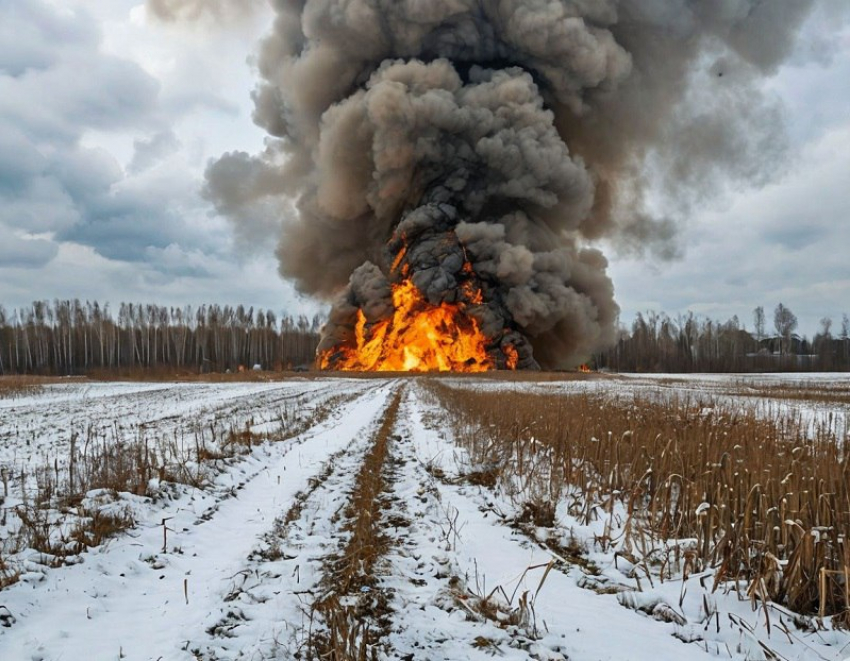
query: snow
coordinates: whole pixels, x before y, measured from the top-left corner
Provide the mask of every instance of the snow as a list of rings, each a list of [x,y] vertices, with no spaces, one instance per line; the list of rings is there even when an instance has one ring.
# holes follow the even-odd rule
[[[598,373],[589,378],[557,380],[525,381],[501,381],[494,379],[475,380],[463,378],[447,379],[443,382],[454,388],[469,388],[486,392],[514,391],[550,394],[579,392],[617,397],[622,401],[644,398],[667,401],[673,398],[699,405],[706,403],[732,408],[739,407],[755,411],[766,418],[797,417],[808,426],[810,434],[814,434],[818,428],[829,429],[839,438],[847,438],[850,434],[850,373],[734,374],[614,374]],[[826,388],[842,396],[845,403],[783,398],[781,386],[817,391]],[[762,393],[774,391],[771,397],[764,397]]]
[[[844,659],[850,651],[850,634],[833,632],[804,633],[793,630],[792,616],[771,605],[773,629],[768,632],[763,613],[752,609],[748,600],[742,602],[735,592],[711,592],[712,572],[690,576],[685,583],[680,580],[641,586],[626,574],[623,560],[616,561],[613,548],[599,551],[593,540],[603,532],[604,523],[584,527],[559,507],[557,526],[533,540],[504,526],[505,521],[516,515],[516,504],[508,498],[481,488],[437,483],[442,509],[457,513],[458,550],[453,559],[461,576],[477,576],[486,593],[500,585],[506,594],[535,593],[540,582],[541,565],[560,558],[536,542],[543,536],[559,535],[586,548],[588,557],[601,569],[601,579],[586,575],[578,566],[559,562],[559,570],[550,572],[533,603],[536,618],[547,630],[537,643],[551,654],[563,653],[568,659],[704,659],[711,656],[744,660],[765,658],[760,642],[786,659]],[[425,463],[437,463],[450,479],[465,460],[443,434],[422,423],[423,405],[418,402],[410,420],[415,450]],[[654,621],[644,610],[659,616],[659,610],[673,613],[684,623]],[[595,584],[606,587],[617,586],[624,591],[614,594],[599,594],[583,587]],[[706,623],[704,599],[711,603],[715,618]],[[783,614],[788,633],[783,633],[776,627]],[[462,650],[436,658],[463,658]],[[525,573],[525,568],[537,566],[536,572]],[[682,640],[697,641],[686,645]]]
[[[617,553],[617,546],[598,542],[610,520],[579,522],[559,502],[553,527],[517,525],[522,503],[502,490],[476,486],[463,479],[472,461],[455,442],[439,406],[416,379],[324,379],[242,384],[61,384],[0,403],[0,466],[8,467],[12,484],[4,506],[9,512],[36,486],[13,476],[45,462],[67,464],[71,434],[101,434],[112,442],[139,437],[188,440],[199,428],[247,428],[266,439],[231,461],[220,463],[207,485],[178,487],[152,480],[146,496],[89,492],[87,499],[98,506],[128,510],[136,522],[131,529],[55,568],[38,552],[24,549],[11,558],[23,571],[20,581],[0,591],[0,660],[290,659],[303,650],[312,626],[318,626],[310,607],[326,587],[325,557],[342,547],[346,537],[343,518],[355,477],[396,392],[402,392],[401,405],[390,445],[386,518],[389,550],[379,563],[375,588],[389,597],[390,612],[379,658],[453,660],[490,658],[587,661],[726,658],[743,661],[768,658],[766,648],[786,660],[822,659],[840,661],[850,657],[850,634],[825,628],[813,631],[795,628],[792,615],[775,605],[756,610],[729,585],[712,592],[713,572],[650,582]],[[706,389],[734,400],[738,377],[652,378],[642,377],[507,384],[494,380],[448,379],[452,387],[563,392],[588,389],[613,395]],[[568,547],[582,551],[582,563],[555,550]],[[830,375],[816,378],[831,383],[839,380]],[[12,531],[0,525],[0,538]],[[295,435],[282,434],[287,423]]]
[[[421,462],[407,477],[410,491],[415,491],[421,478],[423,464],[437,462],[449,480],[431,480],[433,504],[420,509],[423,523],[413,529],[419,538],[414,546],[422,557],[433,557],[432,564],[462,579],[474,594],[485,596],[496,590],[505,609],[517,608],[522,594],[528,593],[536,622],[527,623],[519,632],[505,631],[487,622],[469,622],[464,618],[443,616],[447,621],[434,633],[434,623],[416,618],[416,609],[408,607],[409,614],[401,611],[399,620],[408,624],[393,637],[394,647],[400,651],[421,649],[424,641],[437,638],[440,645],[432,645],[426,658],[475,658],[470,652],[470,643],[480,637],[491,641],[504,658],[581,659],[654,661],[658,658],[703,659],[705,654],[697,648],[683,645],[657,624],[648,625],[645,619],[575,585],[578,572],[574,567],[550,571],[541,585],[547,565],[555,559],[553,555],[506,525],[493,511],[511,506],[508,502],[498,503],[481,487],[451,485],[458,463],[451,459],[456,451],[449,441],[422,423],[422,404],[408,399],[412,452]],[[418,606],[423,601],[426,605],[437,586],[430,584],[409,598],[402,593],[415,591],[401,584],[396,586],[402,596],[397,600]],[[641,639],[640,647],[631,647],[627,641]],[[488,650],[481,650],[480,659],[493,655]],[[434,646],[440,650],[432,656]],[[451,520],[456,522],[449,531]]]
[[[385,387],[355,401],[291,443],[266,444],[222,480],[235,488],[235,497],[221,499],[196,491],[160,507],[150,507],[132,533],[92,551],[81,565],[47,572],[36,584],[17,584],[3,592],[3,602],[18,622],[0,634],[2,659],[193,659],[193,644],[205,636],[204,623],[210,613],[215,613],[227,591],[227,585],[239,573],[258,536],[270,527],[276,515],[307,483],[323,460],[357,436],[381,408]],[[168,528],[166,550],[163,554],[163,523]],[[225,399],[218,392],[212,401]]]

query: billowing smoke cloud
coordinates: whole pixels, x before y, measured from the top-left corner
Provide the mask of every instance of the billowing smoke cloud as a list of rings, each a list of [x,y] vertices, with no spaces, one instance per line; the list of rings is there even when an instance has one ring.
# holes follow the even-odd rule
[[[790,54],[798,29],[815,0],[277,0],[274,30],[263,42],[258,62],[262,82],[255,94],[255,121],[272,136],[261,155],[228,154],[209,167],[207,196],[240,224],[262,215],[239,210],[273,208],[277,195],[297,196],[297,213],[286,220],[278,249],[281,273],[310,294],[337,298],[324,347],[349,338],[357,307],[373,322],[389,312],[393,262],[403,242],[409,247],[403,259],[415,284],[432,303],[455,300],[468,258],[486,302],[473,312],[489,337],[518,346],[523,364],[550,366],[570,366],[613,340],[617,310],[604,256],[589,245],[602,238],[633,250],[669,257],[677,254],[672,220],[652,217],[644,196],[651,171],[683,205],[711,194],[723,179],[758,185],[772,176],[786,148],[781,129],[781,110],[758,84]],[[175,8],[178,2],[150,0],[150,4]]]

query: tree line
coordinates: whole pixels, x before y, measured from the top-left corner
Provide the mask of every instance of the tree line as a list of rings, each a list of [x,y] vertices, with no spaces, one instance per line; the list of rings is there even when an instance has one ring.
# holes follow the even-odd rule
[[[595,367],[625,372],[658,372],[669,373],[714,372],[815,371],[850,371],[850,319],[845,313],[835,334],[833,319],[826,317],[821,320],[819,331],[811,341],[795,332],[798,325],[796,315],[781,302],[773,311],[772,328],[768,323],[764,308],[760,306],[753,311],[753,332],[747,331],[737,316],[725,322],[699,317],[691,313],[673,318],[664,313],[650,312],[637,315],[630,329],[621,326],[616,345],[594,357]]]
[[[17,374],[70,375],[107,371],[163,368],[204,373],[252,369],[256,364],[265,370],[309,368],[314,364],[322,317],[276,315],[270,310],[214,305],[175,307],[121,303],[115,316],[109,306],[86,300],[35,301],[31,306],[8,311],[0,305],[0,375]],[[822,318],[820,330],[811,341],[796,334],[797,320],[792,311],[780,303],[773,312],[773,324],[769,327],[763,306],[753,310],[753,332],[748,331],[736,316],[724,323],[690,313],[673,318],[662,312],[639,313],[629,329],[621,326],[615,346],[594,356],[593,367],[625,372],[850,371],[850,319],[845,313],[835,331],[832,319]]]
[[[125,370],[163,368],[200,372],[252,369],[256,365],[268,371],[313,366],[322,318],[277,316],[270,310],[214,305],[175,307],[121,303],[115,316],[109,306],[86,300],[35,301],[31,306],[8,311],[0,305],[0,374],[76,375],[99,370]]]

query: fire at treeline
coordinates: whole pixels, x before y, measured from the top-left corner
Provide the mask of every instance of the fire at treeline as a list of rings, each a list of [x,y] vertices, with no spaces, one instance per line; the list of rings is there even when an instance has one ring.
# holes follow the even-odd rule
[[[618,306],[602,249],[663,258],[675,257],[677,217],[690,202],[708,198],[730,177],[740,186],[761,185],[779,171],[786,154],[780,110],[761,84],[793,54],[799,31],[813,10],[815,0],[647,2],[643,0],[432,0],[428,2],[357,0],[303,0],[274,3],[275,19],[259,48],[253,120],[268,134],[262,153],[228,152],[207,168],[205,195],[247,237],[269,225],[279,228],[279,271],[302,292],[328,301],[332,308],[319,345],[319,366],[330,370],[483,371],[494,369],[567,369],[617,343]],[[650,205],[652,170],[656,185],[682,203],[668,214]]]
[[[629,338],[618,332],[619,308],[602,250],[665,259],[678,256],[677,217],[732,179],[738,187],[763,185],[781,170],[790,153],[775,96],[765,93],[763,82],[794,54],[799,33],[815,7],[815,0],[647,2],[643,0],[300,0],[271,3],[275,16],[257,52],[253,120],[267,134],[261,153],[229,152],[207,166],[203,195],[243,238],[277,232],[279,271],[303,293],[329,302],[331,310],[324,326],[300,329],[304,345],[292,354],[282,341],[293,333],[270,324],[210,322],[210,308],[193,320],[135,310],[113,322],[67,319],[31,322],[27,315],[3,326],[3,370],[79,370],[95,363],[149,365],[172,361],[220,370],[247,363],[280,365],[312,363],[314,334],[319,331],[318,366],[326,370],[476,372],[497,369],[571,369],[595,356],[596,366],[623,369],[710,370],[751,368],[762,354],[771,368],[807,365],[823,355],[824,369],[846,359],[846,345],[821,332],[815,347],[780,331],[780,340],[751,336],[737,325],[640,316]],[[650,203],[659,191],[670,191],[670,213]]]
[[[324,317],[291,316],[245,306],[210,305],[175,307],[120,303],[114,315],[110,306],[95,302],[57,301],[8,310],[0,306],[0,374],[73,375],[124,373],[142,374],[148,370],[168,370],[174,373],[197,374],[236,372],[257,369],[264,371],[310,370],[322,368],[321,357],[316,359]],[[664,373],[711,372],[850,371],[850,317],[844,313],[837,324],[825,317],[813,339],[796,334],[796,316],[781,303],[768,321],[763,308],[755,308],[750,331],[736,316],[725,322],[689,313],[675,317],[652,311],[637,315],[630,328],[620,324],[616,343],[587,357],[586,364],[591,370]],[[386,365],[385,369],[403,369],[396,365]]]

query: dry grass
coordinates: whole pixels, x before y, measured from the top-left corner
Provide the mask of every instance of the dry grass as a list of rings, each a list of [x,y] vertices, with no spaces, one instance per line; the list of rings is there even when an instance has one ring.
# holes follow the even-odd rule
[[[0,376],[0,399],[25,396],[35,394],[39,392],[44,384],[50,380],[44,378],[31,376]]]
[[[86,373],[87,378],[94,381],[113,382],[176,382],[203,383],[259,383],[285,381],[295,378],[304,378],[318,374],[313,372],[269,371],[264,370],[260,371],[248,370],[241,372],[209,372],[203,373],[190,369],[177,369],[170,367],[155,367],[147,368],[137,367],[106,370],[92,370]]]
[[[366,661],[377,657],[377,650],[386,627],[389,610],[386,593],[377,588],[376,563],[387,551],[391,540],[385,533],[381,513],[386,505],[388,458],[392,431],[395,425],[402,393],[397,391],[386,412],[381,425],[357,475],[348,506],[343,515],[346,522],[342,529],[347,536],[347,542],[339,554],[327,559],[325,565],[324,595],[313,604],[314,614],[318,615],[325,627],[313,632],[308,643],[308,657],[336,661]]]
[[[211,372],[201,373],[194,369],[166,367],[127,367],[110,369],[96,369],[87,371],[84,376],[63,377],[37,376],[0,376],[0,397],[3,396],[4,382],[12,383],[17,382],[28,383],[38,386],[47,384],[90,381],[101,382],[143,382],[234,383],[275,382],[293,380],[315,380],[339,378],[368,380],[393,378],[464,379],[495,380],[513,382],[554,382],[602,379],[607,377],[596,373],[519,371],[512,372],[496,371],[474,374],[451,373],[369,372],[340,372],[311,369],[307,371],[259,371],[247,370],[243,372]]]
[[[836,404],[850,404],[850,383],[846,382],[829,383],[804,381],[797,384],[757,384],[747,383],[739,385],[733,394],[743,395],[767,399],[776,399],[835,405]]]
[[[147,495],[151,481],[180,483],[201,486],[207,483],[212,472],[207,466],[193,461],[177,444],[164,441],[150,442],[142,435],[130,441],[123,440],[118,431],[98,431],[90,427],[84,439],[72,434],[67,462],[54,461],[14,477],[20,489],[18,503],[4,514],[2,523],[10,530],[0,549],[0,574],[3,566],[3,556],[11,556],[25,549],[33,549],[41,553],[48,567],[67,563],[86,549],[100,545],[109,538],[133,526],[135,522],[128,508],[121,505],[122,494]],[[3,502],[10,498],[8,473],[3,469]]]
[[[522,631],[532,639],[538,639],[540,635],[535,608],[535,603],[557,561],[551,561],[526,567],[521,573],[515,587],[510,593],[500,584],[488,592],[483,583],[483,578],[476,573],[470,580],[474,585],[459,576],[452,576],[449,580],[448,592],[454,605],[466,613],[467,619],[480,622],[487,620],[500,628],[508,630],[514,637]],[[473,647],[488,649],[494,653],[503,653],[498,645],[490,639],[479,636],[473,643]],[[535,590],[518,590],[527,577],[530,578],[540,576]]]
[[[850,404],[850,382],[843,380],[830,381],[804,378],[789,382],[774,381],[772,377],[762,378],[750,376],[732,379],[728,382],[720,382],[709,384],[713,391],[737,397],[748,397],[769,400],[781,400],[814,404],[825,404],[833,406]],[[693,388],[695,383],[692,379],[682,377],[654,378],[649,382],[654,386],[668,389]]]
[[[474,373],[446,372],[382,372],[312,371],[307,373],[310,377],[321,378],[325,377],[336,378],[381,379],[393,378],[439,380],[443,379],[458,380],[486,380],[502,382],[556,382],[594,380],[610,378],[598,373],[583,373],[575,371],[554,372],[532,371],[494,371]]]
[[[803,614],[842,614],[850,609],[847,587],[850,562],[850,455],[828,429],[820,428],[809,438],[801,421],[791,416],[769,420],[713,402],[682,399],[618,401],[590,394],[546,395],[505,391],[497,394],[451,389],[435,381],[431,387],[449,413],[458,438],[478,465],[498,466],[501,482],[518,499],[530,503],[525,510],[531,520],[540,515],[542,503],[566,498],[571,514],[585,521],[600,519],[610,524],[596,542],[606,549],[617,541],[619,554],[648,575],[664,577],[715,567],[715,586],[744,581],[743,596],[758,602],[771,599]],[[613,539],[614,530],[622,531],[622,538]]]
[[[20,573],[20,569],[5,562],[0,555],[0,591],[11,585],[15,584],[19,581]]]
[[[117,422],[107,429],[90,425],[84,435],[72,433],[64,461],[44,459],[42,465],[23,473],[0,465],[0,505],[6,504],[0,524],[8,530],[0,545],[0,589],[16,581],[18,573],[10,558],[25,549],[33,549],[43,554],[48,567],[70,562],[85,549],[101,544],[110,537],[135,525],[129,510],[120,505],[127,495],[159,497],[166,485],[186,485],[197,488],[207,488],[218,474],[262,442],[283,442],[324,420],[355,394],[331,396],[309,409],[301,398],[286,401],[278,411],[277,432],[259,434],[252,430],[252,419],[239,428],[221,418],[205,425],[195,424],[171,437],[148,438],[141,426],[136,436],[128,439]],[[10,499],[17,504],[8,506]]]

